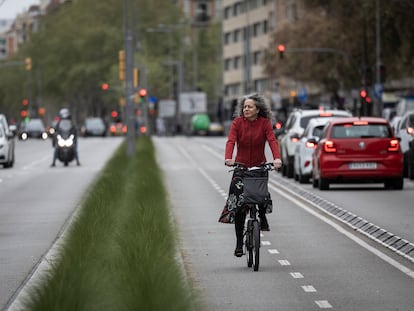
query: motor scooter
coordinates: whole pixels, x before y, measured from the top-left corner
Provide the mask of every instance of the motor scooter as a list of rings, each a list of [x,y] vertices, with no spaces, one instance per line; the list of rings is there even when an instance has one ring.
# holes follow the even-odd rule
[[[63,131],[56,135],[57,151],[57,159],[63,163],[64,163],[64,166],[68,166],[69,163],[74,160],[75,156],[75,135],[70,133],[69,131]]]

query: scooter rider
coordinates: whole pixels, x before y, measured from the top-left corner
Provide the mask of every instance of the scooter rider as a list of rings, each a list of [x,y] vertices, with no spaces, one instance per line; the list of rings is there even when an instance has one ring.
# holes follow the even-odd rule
[[[53,155],[53,161],[51,165],[54,168],[55,164],[58,154],[57,135],[61,134],[62,130],[61,126],[61,122],[70,122],[70,128],[69,132],[74,135],[74,156],[76,160],[77,165],[79,166],[80,164],[77,147],[77,139],[78,135],[76,127],[73,123],[71,117],[70,111],[66,108],[64,108],[60,110],[59,115],[59,120],[56,126],[56,130],[53,139],[54,152]]]

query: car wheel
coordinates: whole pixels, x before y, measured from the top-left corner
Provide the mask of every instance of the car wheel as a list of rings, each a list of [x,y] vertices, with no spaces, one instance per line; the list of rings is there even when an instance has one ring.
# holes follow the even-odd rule
[[[298,179],[299,183],[303,184],[304,183],[308,183],[309,181],[309,179],[301,174],[301,172],[299,172],[299,177]]]
[[[293,163],[292,161],[288,159],[287,167],[287,171],[286,174],[288,178],[293,178],[294,176]]]
[[[390,189],[401,190],[403,189],[403,185],[404,181],[403,177],[399,178],[395,178],[387,179],[384,183],[385,189]]]
[[[325,178],[320,177],[319,180],[319,189],[322,190],[329,190],[329,181]]]

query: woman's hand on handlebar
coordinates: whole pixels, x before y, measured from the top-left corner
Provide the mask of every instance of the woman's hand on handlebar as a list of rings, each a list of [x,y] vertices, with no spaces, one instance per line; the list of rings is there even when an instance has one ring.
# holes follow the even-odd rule
[[[234,166],[235,162],[235,160],[231,159],[225,159],[225,165],[228,166]]]
[[[273,163],[274,169],[280,169],[282,166],[282,162],[280,158],[276,158],[278,159],[274,159]]]

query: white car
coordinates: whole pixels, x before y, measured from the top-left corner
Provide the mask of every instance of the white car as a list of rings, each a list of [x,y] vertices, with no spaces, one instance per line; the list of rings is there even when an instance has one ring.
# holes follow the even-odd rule
[[[0,125],[0,163],[4,168],[8,168],[13,166],[14,162],[14,134],[10,131],[6,132],[4,126]]]
[[[414,135],[413,131],[414,125],[414,109],[404,114],[399,121],[395,130],[395,135],[400,138],[400,144],[401,150],[404,155],[404,177],[411,177],[411,167],[409,175],[409,169],[408,164],[410,161],[410,149],[411,145],[414,141]]]
[[[295,148],[294,159],[294,179],[302,183],[307,183],[312,176],[312,155],[316,145],[307,141],[311,138],[318,138],[324,127],[332,118],[315,118],[310,120],[303,134],[300,138]]]
[[[311,119],[323,117],[351,117],[352,115],[350,112],[342,110],[331,110],[313,109],[311,110],[296,110],[290,113],[286,122],[284,130],[282,134],[278,136],[278,142],[283,165],[281,171],[283,176],[290,178],[294,178],[294,156],[296,145],[308,124]]]

